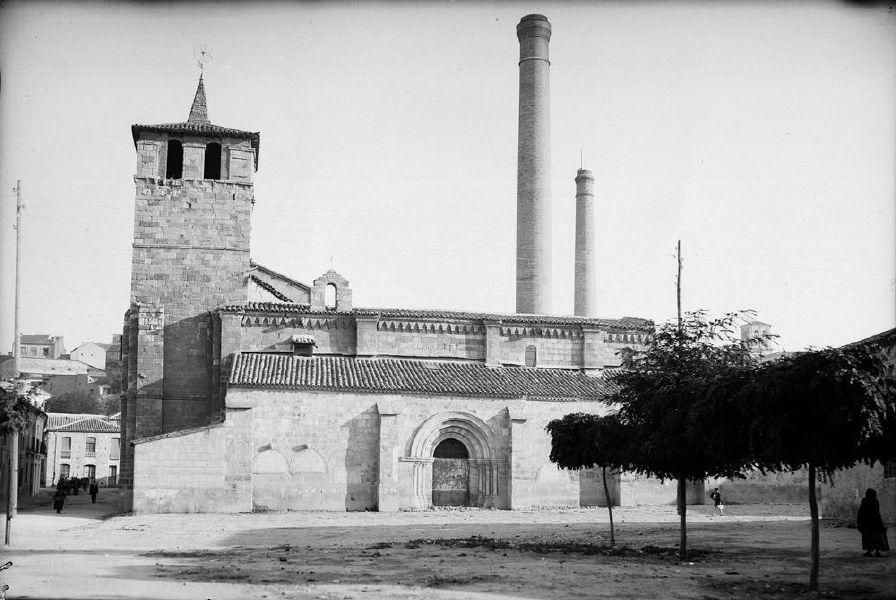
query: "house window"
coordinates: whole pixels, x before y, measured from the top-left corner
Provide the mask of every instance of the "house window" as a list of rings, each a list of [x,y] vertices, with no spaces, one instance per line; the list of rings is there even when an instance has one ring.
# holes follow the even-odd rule
[[[526,348],[525,353],[525,367],[535,367],[537,359],[537,351],[535,345],[531,345]]]
[[[85,477],[91,480],[95,479],[96,469],[95,465],[85,465]]]
[[[221,144],[213,142],[206,145],[205,154],[204,179],[221,180],[221,157],[222,151]]]
[[[181,179],[183,171],[183,150],[182,143],[178,140],[169,140],[167,147],[166,179]]]
[[[71,437],[63,437],[61,440],[61,459],[67,459],[71,457]]]
[[[95,455],[96,442],[96,438],[92,437],[87,437],[86,440],[86,449],[85,447],[87,457],[94,457]]]
[[[109,470],[108,485],[113,486],[117,485],[117,466],[109,466]]]
[[[111,438],[110,459],[112,460],[118,460],[120,456],[120,438]]]
[[[70,465],[68,464],[60,464],[60,478],[68,478],[70,473]]]

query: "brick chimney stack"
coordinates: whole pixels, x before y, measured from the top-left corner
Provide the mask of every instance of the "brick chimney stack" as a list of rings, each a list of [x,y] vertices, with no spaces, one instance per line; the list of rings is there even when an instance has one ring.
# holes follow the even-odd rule
[[[575,179],[576,189],[575,255],[574,292],[574,316],[595,317],[597,289],[595,223],[594,188],[594,179],[590,170],[580,168]]]
[[[517,221],[516,313],[546,314],[551,312],[552,275],[551,270],[551,208],[550,185],[549,52],[551,25],[545,15],[532,14],[523,17],[517,27],[517,34],[520,44],[519,83],[518,175]]]

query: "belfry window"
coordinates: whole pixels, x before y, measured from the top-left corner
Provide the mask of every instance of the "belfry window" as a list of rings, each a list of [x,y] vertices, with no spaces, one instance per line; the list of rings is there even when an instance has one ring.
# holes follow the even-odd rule
[[[183,150],[182,143],[178,140],[168,140],[167,148],[166,179],[181,179],[183,172]]]
[[[206,145],[205,151],[204,172],[204,179],[221,180],[221,160],[222,148],[220,143],[213,142]]]
[[[335,309],[337,302],[337,289],[335,284],[330,283],[325,286],[325,295],[324,302],[325,308],[330,309]]]
[[[535,367],[537,359],[537,351],[535,345],[531,345],[526,347],[525,354],[525,367]]]

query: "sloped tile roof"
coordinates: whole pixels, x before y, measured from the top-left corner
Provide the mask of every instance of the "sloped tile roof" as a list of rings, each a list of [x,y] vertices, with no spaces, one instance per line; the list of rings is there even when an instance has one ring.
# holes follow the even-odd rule
[[[22,373],[41,375],[68,375],[87,374],[89,369],[87,364],[77,360],[21,357],[19,360],[19,368]],[[2,371],[5,377],[7,371],[11,372],[14,367],[14,361],[7,361],[2,364]]]
[[[46,430],[51,431],[82,432],[113,433],[120,432],[119,422],[111,420],[104,415],[71,413],[47,413],[48,419]]]
[[[291,299],[277,290],[271,285],[264,281],[254,275],[250,275],[250,279],[257,285],[278,299],[285,302],[291,302]]]
[[[321,312],[312,310],[309,305],[294,303],[260,302],[249,302],[219,307],[219,311],[229,313],[240,313],[244,312],[316,314],[342,314],[356,316],[374,316],[384,319],[461,320],[497,321],[502,323],[525,324],[594,326],[611,329],[633,330],[652,333],[655,325],[650,320],[632,317],[625,317],[617,319],[609,319],[569,316],[523,314],[482,313],[446,310],[386,308],[355,308],[345,312],[329,311]]]
[[[291,285],[302,289],[309,292],[311,288],[306,284],[298,281],[281,273],[260,264],[254,260],[250,258],[250,267],[251,267],[271,276],[278,278]]]
[[[230,387],[323,390],[343,392],[371,392],[450,395],[496,398],[532,398],[562,400],[600,401],[607,397],[612,387],[607,381],[575,371],[534,368],[488,367],[481,363],[388,359],[363,359],[329,356],[305,357],[285,354],[241,353],[235,357],[229,381]]]
[[[22,334],[20,337],[21,343],[26,344],[35,344],[52,343],[55,341],[55,337],[50,335],[42,334]]]

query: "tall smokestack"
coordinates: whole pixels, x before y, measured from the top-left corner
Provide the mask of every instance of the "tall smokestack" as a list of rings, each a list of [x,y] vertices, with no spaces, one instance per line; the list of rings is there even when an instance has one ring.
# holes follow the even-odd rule
[[[579,316],[595,317],[596,308],[597,279],[596,270],[595,214],[594,199],[594,179],[590,170],[580,168],[575,179],[576,187],[575,259],[574,288],[574,315]]]
[[[517,241],[516,308],[517,313],[550,313],[552,288],[551,261],[550,141],[549,98],[549,42],[551,35],[551,24],[545,16],[534,14],[523,17],[517,27],[517,34],[520,44],[520,59],[518,155]]]

